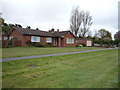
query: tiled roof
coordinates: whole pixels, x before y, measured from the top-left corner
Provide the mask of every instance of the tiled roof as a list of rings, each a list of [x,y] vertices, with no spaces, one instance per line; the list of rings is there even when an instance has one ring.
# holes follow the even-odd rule
[[[63,36],[69,33],[71,31],[62,31],[60,32],[56,32],[52,33],[53,38],[54,37],[58,37]]]
[[[77,37],[77,40],[91,40],[93,39],[85,38],[81,38]]]
[[[17,28],[19,27],[15,28],[15,30],[16,30],[22,34],[25,35],[33,35],[40,36],[53,37],[58,37],[63,36],[69,33],[70,33],[70,31],[66,31],[56,32],[58,31],[51,33],[53,32],[49,32],[40,30],[29,29],[23,28]]]
[[[16,30],[22,34],[25,35],[30,35],[43,36],[51,36],[51,33],[39,30],[28,29],[24,28],[15,28],[15,30]]]

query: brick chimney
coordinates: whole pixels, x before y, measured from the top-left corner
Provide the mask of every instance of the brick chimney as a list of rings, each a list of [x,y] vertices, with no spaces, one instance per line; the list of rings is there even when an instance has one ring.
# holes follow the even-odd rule
[[[57,32],[59,32],[59,29],[57,29]]]

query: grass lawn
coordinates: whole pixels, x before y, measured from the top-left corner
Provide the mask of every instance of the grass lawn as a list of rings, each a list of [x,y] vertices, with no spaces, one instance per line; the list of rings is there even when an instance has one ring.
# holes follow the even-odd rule
[[[96,49],[100,49],[102,48],[92,47],[80,47],[76,48],[78,47],[73,47],[59,48],[52,47],[50,48],[51,47],[47,48],[43,48],[29,47],[17,47],[15,48],[3,48],[2,51],[2,58],[17,57],[27,56],[38,55],[39,55],[54,54],[59,53],[74,52],[88,50]]]
[[[3,77],[2,75],[3,83],[3,88],[117,88],[118,82],[118,54],[117,50],[105,50],[103,51],[99,51],[83,53],[73,54],[69,55],[45,57],[40,58],[14,61],[3,62],[2,64],[3,68]],[[31,65],[35,65],[37,67],[31,67]]]

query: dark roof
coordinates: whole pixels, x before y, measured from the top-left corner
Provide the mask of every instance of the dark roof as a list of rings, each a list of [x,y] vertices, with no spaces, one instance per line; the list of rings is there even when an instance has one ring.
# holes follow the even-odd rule
[[[85,38],[81,38],[77,37],[77,40],[91,40],[93,39]]]
[[[21,28],[15,28],[15,30],[16,30],[22,34],[25,35],[30,35],[43,36],[51,36],[51,33],[44,31],[31,29]]]
[[[54,37],[58,37],[63,36],[71,32],[69,31],[63,31],[59,32],[56,32],[52,33],[53,38]]]
[[[29,29],[23,28],[17,28],[19,27],[13,29],[16,30],[22,34],[25,35],[33,35],[40,36],[53,37],[58,37],[63,36],[69,33],[73,34],[72,33],[69,31],[64,31],[58,32],[56,31],[52,33],[53,32],[49,32],[40,30]],[[73,36],[74,36],[75,35],[73,35]]]

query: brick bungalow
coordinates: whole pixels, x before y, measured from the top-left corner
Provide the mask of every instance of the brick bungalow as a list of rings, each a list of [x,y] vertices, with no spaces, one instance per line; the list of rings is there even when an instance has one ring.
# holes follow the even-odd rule
[[[93,42],[93,40],[92,39],[84,38],[77,38],[77,44],[76,42],[77,45],[82,44],[86,45],[87,46],[92,46]]]
[[[46,45],[46,44],[58,47],[63,47],[72,46],[76,46],[76,37],[69,31],[61,31],[60,33],[58,29],[58,31],[54,31],[54,29],[50,30],[49,32],[45,31],[37,30],[22,28],[16,27],[16,29],[15,27],[11,33],[10,32],[9,39],[15,38],[14,37],[18,39],[16,40],[21,40],[21,46],[27,46],[26,43],[26,42],[30,41],[31,42],[38,42],[44,45]]]

